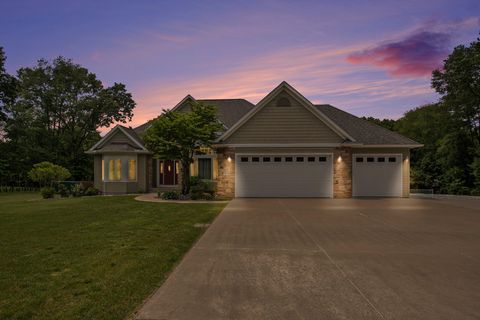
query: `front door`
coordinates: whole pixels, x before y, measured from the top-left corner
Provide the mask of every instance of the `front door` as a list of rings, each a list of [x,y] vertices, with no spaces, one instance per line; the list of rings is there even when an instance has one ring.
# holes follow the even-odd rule
[[[166,160],[164,161],[159,161],[159,181],[161,185],[173,185],[177,184],[178,178],[177,166],[177,162],[175,161],[170,160]]]

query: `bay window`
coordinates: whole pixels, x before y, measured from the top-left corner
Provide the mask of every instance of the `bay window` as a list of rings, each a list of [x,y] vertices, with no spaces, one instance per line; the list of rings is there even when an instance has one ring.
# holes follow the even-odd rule
[[[137,177],[137,159],[136,155],[105,155],[102,160],[102,173],[107,172],[109,175],[102,174],[103,181],[136,181]]]

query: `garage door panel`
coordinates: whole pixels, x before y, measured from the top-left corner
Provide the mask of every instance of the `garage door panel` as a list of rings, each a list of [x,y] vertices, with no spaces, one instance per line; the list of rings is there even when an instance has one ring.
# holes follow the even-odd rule
[[[237,159],[236,164],[236,197],[332,197],[332,169],[331,156],[327,156],[327,161],[323,162],[318,161],[318,155],[315,162],[307,162],[307,157],[304,158],[304,162],[296,162],[295,155],[292,162],[285,162],[285,156],[282,156],[282,162],[251,162],[251,157],[249,157],[249,162],[242,162]],[[259,157],[262,159],[263,155]]]
[[[361,154],[354,154],[353,159],[353,196],[377,196],[398,197],[402,197],[402,159],[401,155],[397,155],[387,154],[388,155],[369,154],[365,155]],[[358,162],[357,158],[363,158],[362,162]],[[380,157],[382,161],[378,161]]]

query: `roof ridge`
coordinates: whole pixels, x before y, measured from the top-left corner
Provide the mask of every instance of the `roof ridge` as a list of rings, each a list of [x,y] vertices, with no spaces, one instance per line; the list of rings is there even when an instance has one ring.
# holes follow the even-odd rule
[[[240,100],[248,102],[252,104],[254,104],[253,103],[244,98],[203,98],[199,99],[195,99],[198,101],[207,100],[221,101],[225,101]]]

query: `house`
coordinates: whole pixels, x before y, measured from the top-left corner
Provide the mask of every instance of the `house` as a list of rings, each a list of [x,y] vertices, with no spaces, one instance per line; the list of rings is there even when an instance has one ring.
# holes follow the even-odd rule
[[[205,179],[211,179],[217,182],[218,195],[237,197],[319,197],[348,198],[354,196],[408,197],[410,182],[410,149],[421,147],[419,143],[326,104],[314,105],[286,82],[282,82],[256,105],[242,99],[198,100],[217,107],[219,119],[225,128],[212,148],[203,150],[195,157],[191,169],[192,175]],[[105,193],[133,193],[176,188],[179,183],[179,163],[174,159],[163,161],[154,158],[144,145],[141,137],[151,124],[148,122],[134,129],[117,125],[87,152],[94,156],[95,186]],[[174,107],[175,111],[184,112],[189,110],[190,104],[195,98],[189,95]]]

